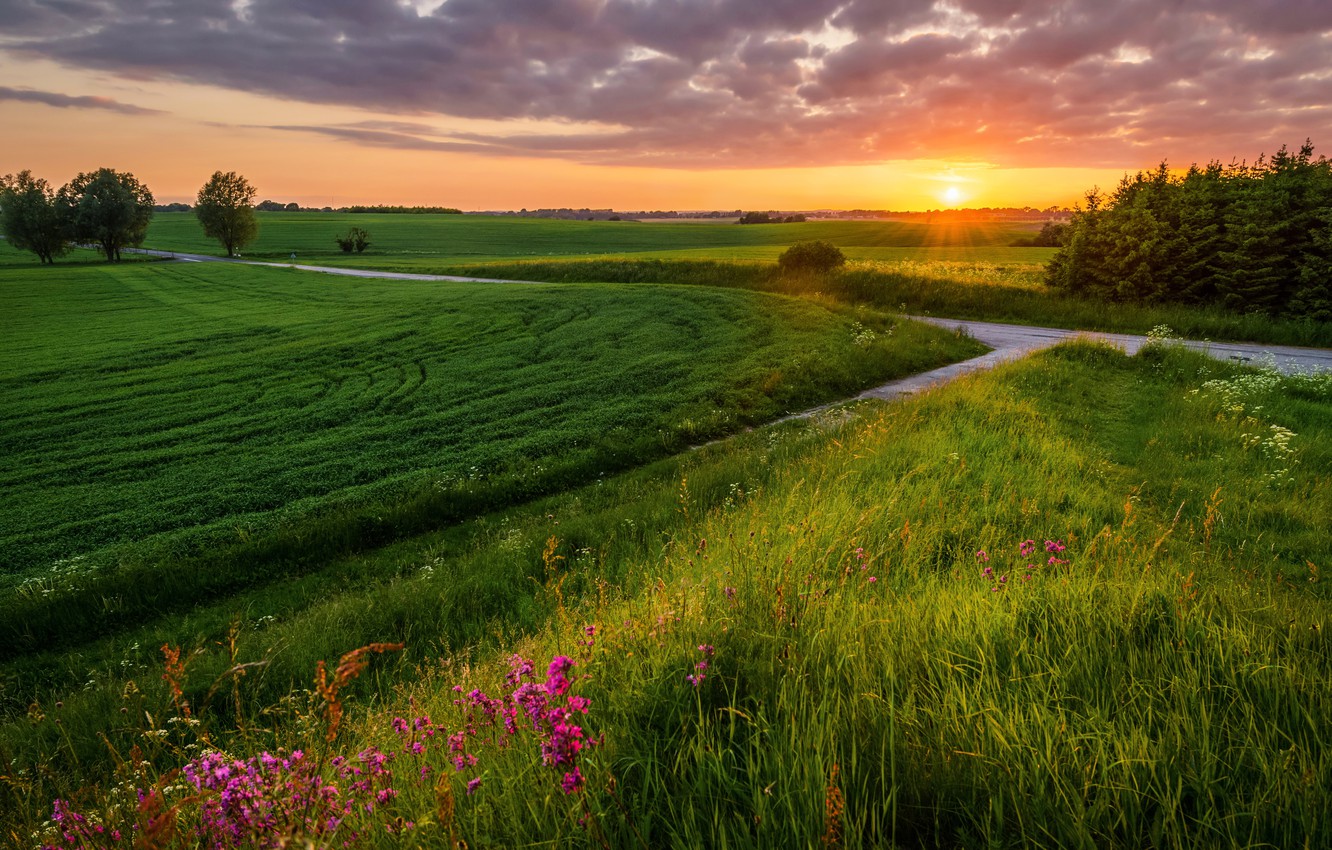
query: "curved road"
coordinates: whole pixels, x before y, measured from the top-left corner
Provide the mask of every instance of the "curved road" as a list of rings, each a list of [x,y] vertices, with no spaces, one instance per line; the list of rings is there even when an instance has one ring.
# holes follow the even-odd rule
[[[914,393],[945,383],[962,375],[991,368],[1001,363],[1020,358],[1068,339],[1079,336],[1105,341],[1122,348],[1129,354],[1136,353],[1147,341],[1146,336],[1093,332],[976,321],[913,316],[906,317],[952,330],[962,330],[994,350],[985,355],[894,381],[866,391],[853,399],[890,399]],[[1240,343],[1217,343],[1186,340],[1182,344],[1221,360],[1272,366],[1284,374],[1319,370],[1332,371],[1332,350],[1311,348]],[[126,249],[139,253],[187,262],[223,262],[293,269],[359,278],[399,280],[534,284],[539,282],[460,276],[404,273],[296,264],[252,261],[242,259],[144,249]],[[804,417],[825,410],[832,404],[794,415]]]
[[[919,381],[918,385],[904,387],[895,392],[880,394],[881,387],[868,391],[862,397],[888,398],[934,385],[968,372],[989,368],[1006,361],[1019,358],[1075,337],[1082,337],[1104,341],[1121,348],[1128,354],[1135,354],[1147,341],[1147,336],[1071,330],[977,321],[910,316],[915,319],[949,329],[961,329],[994,350],[980,357],[921,374],[897,383],[908,384]],[[1318,371],[1332,371],[1332,350],[1290,346],[1279,346],[1249,343],[1225,343],[1182,340],[1184,346],[1221,360],[1254,365],[1271,366],[1283,374]]]

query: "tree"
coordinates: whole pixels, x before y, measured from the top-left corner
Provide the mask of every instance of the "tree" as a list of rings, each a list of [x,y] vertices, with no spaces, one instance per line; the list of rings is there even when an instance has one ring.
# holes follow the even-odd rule
[[[1183,174],[1172,174],[1164,161],[1155,171],[1127,176],[1108,199],[1095,190],[1087,195],[1087,208],[1073,214],[1064,244],[1046,267],[1049,285],[1109,300],[1148,303],[1218,304],[1231,310],[1325,321],[1332,313],[1332,160],[1315,156],[1308,140],[1295,152],[1283,147],[1269,159],[1261,156],[1255,163],[1193,165]]]
[[[77,242],[96,243],[110,262],[119,262],[122,247],[141,245],[154,210],[154,199],[151,192],[130,173],[121,173],[111,169],[103,168],[91,173],[81,173],[59,191],[56,201],[68,217],[71,237]]]
[[[778,265],[782,272],[809,273],[826,273],[845,265],[846,257],[840,249],[826,241],[798,241],[779,256]]]
[[[346,253],[352,252],[361,253],[369,246],[369,233],[360,227],[351,227],[345,236],[335,236],[335,240],[342,251]]]
[[[17,175],[0,178],[0,228],[9,243],[20,250],[30,251],[38,256],[41,264],[49,264],[68,250],[65,216],[56,201],[55,192],[44,179],[33,177],[30,171],[24,170]]]
[[[198,192],[195,205],[195,213],[207,236],[221,241],[227,256],[233,256],[243,247],[254,239],[258,231],[258,225],[252,203],[257,191],[244,177],[234,172],[216,171]]]

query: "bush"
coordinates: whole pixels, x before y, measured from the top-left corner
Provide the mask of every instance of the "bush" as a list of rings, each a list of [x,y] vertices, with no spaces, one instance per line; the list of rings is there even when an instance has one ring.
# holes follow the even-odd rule
[[[845,265],[846,257],[840,249],[826,241],[805,241],[796,243],[785,251],[778,259],[778,265],[782,272],[809,273],[826,273]]]
[[[335,240],[341,250],[345,253],[362,253],[369,245],[369,233],[363,229],[358,227],[351,227],[345,236],[335,236]]]

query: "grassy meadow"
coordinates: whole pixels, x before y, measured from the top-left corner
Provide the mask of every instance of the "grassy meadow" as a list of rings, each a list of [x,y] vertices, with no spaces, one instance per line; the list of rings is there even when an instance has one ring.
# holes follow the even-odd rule
[[[730,846],[1319,847],[1332,840],[1332,762],[1324,735],[1332,723],[1326,518],[1332,510],[1332,384],[1244,371],[1162,345],[1131,358],[1099,345],[1077,342],[901,403],[864,403],[849,416],[777,425],[336,564],[303,605],[266,602],[267,594],[195,611],[191,640],[150,625],[68,660],[88,681],[41,698],[0,728],[7,830],[33,844],[102,829],[162,836],[169,818],[185,842],[301,840],[361,846]]]
[[[816,403],[979,352],[979,344],[877,312],[742,291],[574,285],[491,285],[347,280],[287,270],[225,265],[142,263],[125,266],[57,266],[4,275],[0,284],[8,330],[0,391],[4,409],[0,565],[9,618],[0,631],[0,658],[20,656],[39,646],[73,645],[154,613],[173,611],[317,566],[333,554],[364,548],[608,474]]]
[[[807,419],[762,425],[780,414],[979,352],[975,341],[900,319],[903,311],[1135,332],[1163,323],[1191,336],[1332,344],[1328,327],[1183,308],[1126,308],[1053,295],[1040,284],[1045,250],[1003,247],[1022,233],[995,226],[836,222],[765,226],[567,222],[451,216],[268,214],[250,257],[533,280],[532,285],[353,280],[278,268],[157,262],[109,266],[73,256],[43,269],[0,243],[0,485],[0,837],[19,848],[278,847],[1322,847],[1332,845],[1332,597],[1324,574],[1332,562],[1332,375],[1283,376],[1214,361],[1160,341],[1134,356],[1081,340],[899,402],[860,402]],[[847,270],[821,278],[782,278],[770,260],[795,238],[828,238],[854,258]],[[215,254],[189,214],[157,216],[148,246]],[[376,244],[359,257],[330,253],[333,232],[367,227]]]

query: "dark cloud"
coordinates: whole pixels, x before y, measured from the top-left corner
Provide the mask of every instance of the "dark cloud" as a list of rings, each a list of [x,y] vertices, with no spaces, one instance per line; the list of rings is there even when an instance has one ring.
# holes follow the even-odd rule
[[[95,96],[74,96],[58,93],[0,86],[0,101],[12,101],[36,103],[59,108],[97,109],[111,111],[127,115],[142,115],[161,114],[159,110],[145,108],[123,103],[107,97]]]
[[[346,105],[407,119],[318,127],[283,127],[367,146],[554,156],[592,162],[706,166],[853,163],[896,157],[978,158],[1011,165],[1120,165],[1126,160],[1227,158],[1309,138],[1332,146],[1332,3],[1327,0],[1121,0],[447,0],[440,4],[403,0],[0,0],[0,50],[112,73],[211,84],[299,101]],[[567,124],[569,133],[490,135],[440,134],[447,117],[544,120]]]

